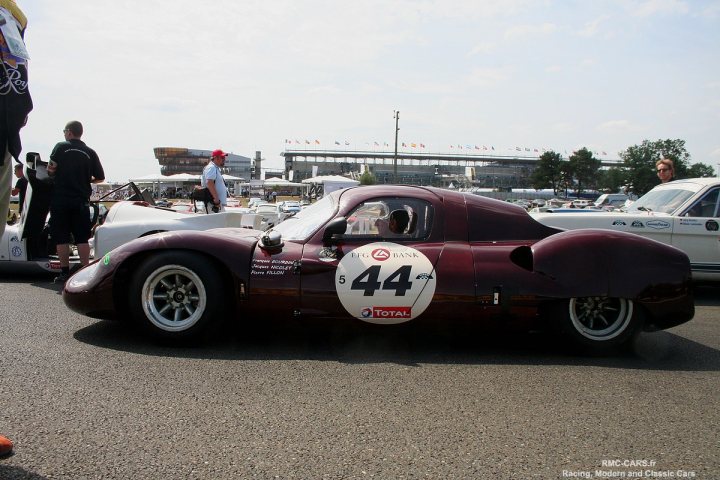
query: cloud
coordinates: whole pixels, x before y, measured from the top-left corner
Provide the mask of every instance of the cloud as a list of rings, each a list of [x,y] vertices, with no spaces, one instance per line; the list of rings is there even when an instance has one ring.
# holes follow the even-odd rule
[[[720,17],[720,2],[706,6],[701,12],[699,16],[709,19],[715,19]]]
[[[616,133],[617,132],[637,132],[642,130],[641,126],[634,124],[627,120],[611,120],[598,125],[597,130]]]
[[[552,131],[562,133],[567,133],[575,130],[575,126],[571,123],[565,122],[560,122],[552,125],[551,126]]]
[[[467,56],[472,56],[491,53],[496,49],[496,42],[491,42],[485,41],[487,42],[482,42],[473,47],[468,53]]]
[[[146,110],[155,111],[166,113],[183,113],[198,107],[198,102],[186,98],[174,97],[156,98],[158,97],[147,100],[143,105],[142,108]]]
[[[711,152],[710,157],[720,159],[720,148],[716,148],[715,150]]]
[[[519,39],[530,36],[547,35],[551,34],[557,31],[557,26],[552,23],[545,23],[541,25],[521,25],[512,27],[506,30],[503,37],[508,40],[512,40]]]
[[[632,14],[636,16],[645,17],[656,15],[665,15],[684,14],[688,13],[689,9],[688,5],[685,2],[676,0],[649,0],[634,4],[630,8]]]
[[[608,15],[603,15],[590,22],[586,22],[582,30],[577,31],[578,36],[589,37],[593,37],[598,33],[600,28],[600,24],[604,22],[611,17]]]
[[[506,68],[475,68],[464,78],[464,84],[476,87],[485,87],[494,86],[499,84],[510,78],[510,71]]]

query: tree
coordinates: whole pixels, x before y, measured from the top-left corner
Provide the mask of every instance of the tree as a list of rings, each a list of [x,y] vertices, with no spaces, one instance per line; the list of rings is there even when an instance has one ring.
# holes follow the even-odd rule
[[[360,176],[359,182],[360,180],[360,185],[373,185],[377,183],[376,177],[371,173],[369,169],[364,170],[366,171]]]
[[[598,189],[612,193],[620,191],[620,189],[626,185],[626,173],[623,168],[615,167],[611,167],[606,170],[600,170],[598,173],[598,178],[597,185]]]
[[[552,188],[556,194],[561,185],[563,176],[563,164],[561,155],[553,151],[547,151],[540,156],[536,167],[530,177],[532,187],[536,189]]]
[[[583,191],[583,187],[588,188],[596,188],[597,176],[601,166],[601,161],[593,156],[592,152],[583,147],[583,148],[575,152],[569,157],[567,167],[567,172],[574,182],[576,193],[579,194]]]
[[[688,170],[688,177],[692,178],[707,177],[713,177],[716,175],[714,169],[710,166],[706,164],[702,163],[692,164]]]
[[[674,162],[675,178],[682,178],[687,176],[690,156],[685,147],[685,141],[678,139],[667,139],[654,141],[644,140],[641,145],[633,145],[619,155],[623,159],[627,174],[628,183],[632,191],[638,195],[642,195],[659,183],[655,169],[655,163],[661,158],[668,158]]]

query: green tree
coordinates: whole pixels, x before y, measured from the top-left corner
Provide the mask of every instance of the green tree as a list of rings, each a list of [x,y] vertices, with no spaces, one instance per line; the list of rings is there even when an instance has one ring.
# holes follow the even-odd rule
[[[682,178],[687,176],[690,156],[685,147],[685,141],[678,139],[667,139],[654,141],[644,140],[641,145],[634,145],[620,153],[627,173],[627,181],[632,191],[638,195],[642,195],[659,183],[655,169],[655,163],[661,158],[667,158],[673,160],[676,178]]]
[[[360,185],[373,185],[377,183],[377,180],[375,176],[371,173],[369,169],[367,169],[360,177],[359,182],[360,180]]]
[[[555,194],[562,185],[563,171],[563,162],[560,154],[553,151],[547,151],[540,156],[535,169],[531,174],[530,179],[532,187],[536,189],[552,188]]]
[[[584,147],[575,152],[569,157],[567,165],[567,171],[568,175],[574,182],[576,193],[579,194],[586,188],[595,188],[597,180],[598,172],[601,166],[601,161],[593,156],[593,153]]]
[[[597,187],[601,190],[612,193],[617,192],[626,184],[626,173],[623,168],[615,167],[611,167],[606,170],[599,170],[598,175]]]
[[[690,166],[688,170],[688,177],[692,178],[707,177],[712,177],[716,176],[714,169],[709,165],[702,163],[697,163]]]

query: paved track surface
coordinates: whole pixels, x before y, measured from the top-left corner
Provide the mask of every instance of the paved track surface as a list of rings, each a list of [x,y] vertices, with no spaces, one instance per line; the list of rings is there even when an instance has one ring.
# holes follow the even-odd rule
[[[638,472],[645,478],[677,477],[682,471],[703,479],[720,479],[720,288],[698,289],[696,319],[670,331],[641,335],[634,352],[600,358],[572,356],[545,336],[393,329],[359,333],[348,329],[282,324],[260,331],[233,329],[200,348],[175,348],[154,343],[121,323],[94,321],[67,311],[56,288],[45,277],[9,278],[0,278],[2,313],[0,320],[0,432],[16,442],[14,455],[0,460],[0,479],[331,479],[598,478],[602,474]]]

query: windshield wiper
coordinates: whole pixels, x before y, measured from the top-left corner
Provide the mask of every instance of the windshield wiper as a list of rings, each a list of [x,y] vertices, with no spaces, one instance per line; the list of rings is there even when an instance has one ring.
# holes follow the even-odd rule
[[[640,206],[636,208],[638,210],[650,212],[653,210],[649,208],[644,206]]]

